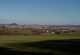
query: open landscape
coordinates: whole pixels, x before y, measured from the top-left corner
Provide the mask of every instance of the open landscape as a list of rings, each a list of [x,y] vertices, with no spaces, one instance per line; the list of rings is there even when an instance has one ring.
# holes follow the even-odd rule
[[[80,44],[80,34],[75,34],[77,33],[73,34],[62,34],[58,35],[54,34],[55,35],[31,35],[27,36],[23,35],[0,35],[0,45],[1,49],[2,49],[6,50],[2,52],[8,51],[10,51],[3,54],[11,54],[9,55],[14,54],[15,55],[15,54],[19,55],[21,53],[23,55],[23,54],[30,55],[35,54],[42,55],[46,54],[47,55],[49,54],[54,55],[61,55],[59,54],[64,55],[68,55],[66,54],[71,55],[76,55],[80,54],[79,52],[80,48],[79,46],[80,46],[79,42]],[[18,53],[16,53],[17,50]]]
[[[26,54],[24,55],[30,55],[35,54],[42,55],[46,54],[47,55],[49,54],[54,55],[76,55],[80,54],[78,50],[80,49],[79,45],[80,41],[80,25],[74,25],[66,26],[62,25],[58,26],[52,25],[45,25],[47,26],[43,25],[29,25],[29,28],[28,25],[19,25],[15,23],[11,23],[13,24],[0,24],[0,45],[1,49],[3,49],[2,53],[3,52],[7,52],[2,54],[4,55],[6,54],[10,55],[9,54],[11,55],[13,54],[16,55],[14,54],[20,55],[21,52],[22,55]]]
[[[0,0],[0,55],[80,55],[80,0]]]

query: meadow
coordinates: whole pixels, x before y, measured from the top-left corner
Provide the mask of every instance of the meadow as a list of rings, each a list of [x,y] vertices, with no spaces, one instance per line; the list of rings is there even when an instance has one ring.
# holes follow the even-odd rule
[[[23,51],[27,52],[31,52],[32,54],[32,52],[39,53],[43,53],[48,54],[48,53],[52,54],[56,53],[55,54],[67,55],[68,54],[69,55],[71,53],[68,52],[68,53],[65,51],[63,50],[67,49],[67,51],[70,51],[74,49],[71,49],[71,47],[75,48],[74,50],[77,49],[75,50],[79,49],[80,49],[80,48],[76,48],[74,47],[65,43],[68,43],[64,41],[66,41],[66,39],[70,45],[71,43],[73,42],[70,40],[79,40],[80,38],[80,34],[76,33],[77,34],[65,34],[55,35],[57,34],[53,35],[0,35],[0,45],[1,47],[12,48],[12,50]]]
[[[35,42],[49,40],[59,40],[72,39],[80,39],[80,34],[62,34],[58,35],[54,34],[56,35],[0,35],[0,44],[13,43],[20,43],[31,42]]]

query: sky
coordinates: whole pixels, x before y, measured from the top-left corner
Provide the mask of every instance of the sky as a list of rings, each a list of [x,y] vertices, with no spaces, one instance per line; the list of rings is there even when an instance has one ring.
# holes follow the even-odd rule
[[[57,25],[61,24],[63,25],[64,24],[80,24],[80,0],[0,0],[0,24],[16,23],[19,24],[59,24]]]

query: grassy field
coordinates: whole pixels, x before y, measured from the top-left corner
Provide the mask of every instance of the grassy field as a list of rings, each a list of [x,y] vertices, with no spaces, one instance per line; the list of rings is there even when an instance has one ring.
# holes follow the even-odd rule
[[[22,43],[35,42],[49,40],[59,40],[72,39],[80,39],[80,34],[63,34],[61,35],[35,35],[31,36],[17,35],[0,35],[0,45],[3,45],[9,43]]]
[[[31,35],[31,36],[25,36],[25,35],[0,35],[0,46],[2,46],[2,47],[10,47],[10,48],[16,48],[17,50],[21,50],[21,51],[27,51],[27,52],[44,52],[47,53],[47,52],[52,52],[52,53],[55,53],[55,51],[58,51],[59,52],[59,50],[55,50],[55,51],[53,49],[55,49],[55,45],[53,45],[53,43],[55,40],[80,39],[80,34],[61,34],[61,35],[33,35],[33,36]],[[58,46],[56,47],[56,49],[62,48]],[[50,49],[47,49],[49,47]],[[47,42],[49,42],[48,44]],[[67,46],[68,48],[69,46]],[[63,53],[62,51],[61,53]],[[44,42],[47,41],[47,42]],[[40,42],[42,42],[40,43]],[[54,48],[52,49],[52,48]],[[51,41],[50,40],[51,40]],[[37,43],[36,42],[37,42]],[[39,43],[38,42],[39,42]],[[64,46],[63,47],[64,47]],[[64,49],[64,48],[63,48]],[[56,54],[57,54],[57,53]]]
[[[63,35],[36,35],[30,36],[18,35],[0,35],[0,44],[11,43],[15,43],[28,42],[34,42],[38,41],[51,40],[58,40],[71,39],[80,39],[80,35],[78,34],[79,35],[71,34],[67,34],[69,35],[65,34]]]

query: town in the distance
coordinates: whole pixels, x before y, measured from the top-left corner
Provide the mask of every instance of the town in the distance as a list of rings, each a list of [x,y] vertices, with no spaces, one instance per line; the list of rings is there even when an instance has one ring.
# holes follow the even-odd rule
[[[37,24],[27,25],[26,24],[22,25],[14,23],[10,23],[12,24],[0,24],[0,35],[6,35],[4,34],[11,35],[9,34],[13,35],[17,34],[16,35],[20,34],[19,35],[21,34],[24,35],[43,35],[56,34],[66,34],[79,33],[80,31],[80,25],[41,25]]]

